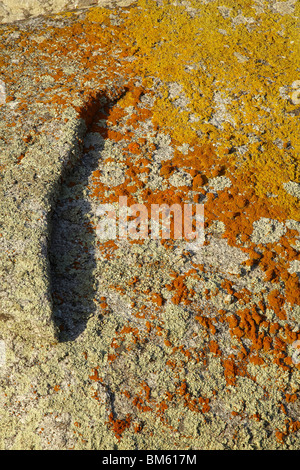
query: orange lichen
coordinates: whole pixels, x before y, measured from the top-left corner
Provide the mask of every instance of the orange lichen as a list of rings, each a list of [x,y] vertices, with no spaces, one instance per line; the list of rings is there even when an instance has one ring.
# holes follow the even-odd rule
[[[210,353],[211,352],[215,354],[215,355],[220,356],[222,355],[221,350],[220,351],[219,346],[217,342],[212,340],[209,344]]]
[[[137,296],[152,305],[148,308],[131,304],[136,318],[143,320],[144,331],[127,325],[115,332],[107,358],[109,364],[118,360],[122,352],[145,344],[146,335],[160,342],[172,359],[166,360],[166,366],[177,378],[183,366],[193,360],[206,366],[205,356],[210,354],[220,357],[227,385],[236,385],[236,376],[245,374],[248,363],[263,367],[269,360],[288,371],[294,366],[287,354],[287,346],[299,337],[287,324],[287,304],[299,304],[299,280],[288,271],[290,261],[299,259],[297,251],[290,245],[296,241],[297,232],[287,230],[278,242],[257,246],[251,240],[254,222],[263,217],[283,222],[288,218],[299,219],[296,201],[282,190],[282,182],[299,178],[296,164],[295,119],[291,114],[284,123],[280,109],[270,120],[265,110],[266,104],[252,102],[252,96],[261,93],[277,110],[278,89],[294,77],[295,71],[291,60],[283,74],[277,74],[277,58],[287,45],[284,39],[279,39],[279,49],[274,56],[274,43],[270,45],[273,56],[268,57],[268,36],[260,42],[260,31],[246,32],[244,24],[231,31],[232,47],[226,48],[216,40],[219,35],[213,6],[207,4],[200,19],[192,20],[182,6],[174,7],[169,2],[158,9],[149,2],[141,2],[143,12],[138,9],[120,14],[126,23],[111,25],[108,10],[92,9],[84,20],[62,28],[48,28],[55,40],[32,45],[24,31],[17,45],[29,54],[37,51],[36,63],[43,63],[46,69],[58,57],[77,57],[82,74],[66,76],[61,68],[51,71],[51,76],[60,83],[46,89],[39,99],[51,105],[59,113],[70,105],[75,89],[82,91],[85,105],[77,108],[78,116],[84,119],[90,131],[122,146],[122,158],[125,168],[125,182],[112,189],[101,181],[102,173],[98,168],[92,173],[90,193],[99,203],[118,202],[118,196],[128,195],[128,206],[141,199],[149,211],[151,204],[183,204],[189,201],[200,202],[204,196],[206,229],[217,220],[224,224],[223,238],[231,245],[239,248],[249,256],[245,264],[248,270],[263,269],[265,283],[283,283],[283,288],[273,288],[257,301],[249,289],[237,287],[232,280],[224,279],[216,290],[205,289],[203,299],[208,303],[221,293],[229,294],[236,306],[234,312],[221,309],[216,316],[199,308],[194,290],[187,286],[192,273],[170,272],[171,282],[165,286],[172,294],[171,303],[189,308],[195,320],[205,329],[205,351],[183,345],[172,339],[163,323],[156,324],[150,316],[162,310],[165,300],[162,294],[149,288],[142,290],[142,278],[135,275],[126,283]],[[178,379],[175,392],[167,390],[162,401],[152,399],[150,386],[142,382],[140,394],[123,393],[140,412],[152,411],[162,417],[170,404],[181,402],[192,412],[209,413],[209,399],[191,395],[187,382]],[[151,119],[154,131],[170,133],[174,156],[167,161],[162,161],[159,173],[168,189],[149,190],[147,180],[153,160],[154,144],[135,134],[141,123]],[[227,106],[237,122],[236,127],[225,121],[221,133],[209,122],[214,110],[214,88],[227,89],[229,85],[240,92],[240,103]],[[180,82],[190,102],[190,109],[199,119],[199,124],[189,125],[189,112],[177,110],[168,95],[167,82]],[[226,321],[234,346],[235,354],[225,354],[219,345],[216,324]],[[148,92],[156,101],[151,110],[140,107],[141,99],[153,84],[149,76],[162,78],[161,94]],[[111,413],[108,424],[119,441],[126,429],[130,428],[131,416],[119,420]],[[122,97],[112,109],[106,105],[99,111],[99,97],[88,83],[97,79],[97,88],[110,98]],[[170,187],[169,179],[179,170],[183,170],[192,177],[190,186]],[[232,185],[219,191],[208,192],[209,179],[226,175]],[[114,240],[96,245],[107,261],[114,257],[118,245]],[[232,53],[249,49],[249,68],[238,64]],[[199,60],[200,69],[188,74],[184,66],[194,53]],[[254,125],[264,126],[260,143],[249,143],[248,135],[255,130]],[[118,83],[121,75],[125,83],[111,96],[108,83]],[[174,247],[174,226],[171,222],[171,240],[160,241],[166,249]],[[272,62],[271,66],[262,62],[260,66],[264,72],[257,77],[257,61],[261,56]],[[276,33],[277,25],[263,15],[263,20],[272,33]],[[186,50],[182,50],[182,36],[188,28],[190,32]],[[279,322],[267,321],[266,312],[271,307]],[[116,281],[111,287],[122,295],[127,289]],[[106,78],[98,78],[97,68],[104,62]],[[282,151],[272,143],[276,137],[285,141]],[[239,160],[236,148],[248,147],[244,157]],[[189,149],[184,155],[178,148],[180,143],[189,143]],[[96,382],[101,380],[96,367],[89,378]],[[195,273],[205,274],[206,265],[195,265]],[[282,443],[287,433],[278,430],[275,437]],[[295,403],[297,394],[286,394],[287,403]],[[299,422],[290,422],[291,433],[299,429]],[[114,43],[121,49],[118,55],[110,54]],[[105,298],[97,305],[104,310],[109,308]],[[19,111],[28,112],[25,99],[19,106]],[[263,79],[263,75],[272,77],[272,88]],[[135,86],[135,76],[141,76],[143,85]],[[142,32],[139,20],[142,14],[146,24]],[[132,52],[136,59],[132,62],[125,60]],[[103,163],[115,162],[114,156],[109,156]],[[73,267],[80,270],[80,262],[74,261]],[[229,20],[220,20],[225,30]],[[26,145],[32,142],[26,135],[23,140]],[[290,134],[294,145],[286,145]],[[138,423],[134,432],[140,432],[142,428]],[[17,163],[21,162],[25,154],[20,154]],[[89,230],[94,234],[95,228],[91,223]],[[269,197],[267,193],[275,193],[276,198]],[[278,28],[285,22],[278,19]],[[100,119],[105,121],[105,127],[99,124]],[[95,391],[94,399],[100,400]],[[260,419],[255,413],[253,419]],[[234,8],[234,2],[228,2]]]
[[[234,361],[234,356],[230,355],[227,359],[222,362],[224,369],[224,374],[226,381],[228,385],[235,385],[236,381],[236,377],[238,374],[238,369]]]
[[[132,418],[129,414],[123,419],[115,419],[113,413],[110,413],[109,417],[109,421],[107,423],[114,433],[116,438],[120,441],[122,437],[122,434],[130,427]]]
[[[97,382],[100,381],[99,373],[97,368],[95,368],[92,375],[88,377],[91,378],[89,379]]]

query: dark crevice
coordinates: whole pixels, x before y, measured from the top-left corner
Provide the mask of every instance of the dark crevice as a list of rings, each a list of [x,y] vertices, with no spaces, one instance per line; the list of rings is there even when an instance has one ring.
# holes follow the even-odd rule
[[[58,331],[58,338],[59,342],[73,341],[85,330],[88,319],[95,314],[95,305],[94,300],[97,288],[97,281],[94,274],[96,266],[95,250],[96,242],[96,235],[90,224],[91,206],[84,193],[87,189],[88,181],[93,171],[97,168],[106,137],[105,129],[97,139],[97,146],[92,152],[83,150],[80,161],[74,165],[72,169],[64,172],[56,204],[51,216],[51,232],[49,248],[51,291],[53,306],[53,320]],[[107,118],[110,110],[116,103],[121,96],[114,99],[99,94],[90,101],[89,106],[82,110],[82,116],[87,124],[87,135],[93,123],[97,122],[99,116]]]

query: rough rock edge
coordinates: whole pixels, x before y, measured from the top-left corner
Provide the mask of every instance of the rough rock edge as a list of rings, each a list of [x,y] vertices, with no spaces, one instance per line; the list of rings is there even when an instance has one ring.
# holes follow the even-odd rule
[[[24,2],[24,0],[19,4],[13,0],[3,0],[0,4],[0,24],[4,25],[15,22],[21,22],[21,21],[36,17],[42,17],[46,15],[52,15],[64,13],[80,14],[90,8],[97,7],[114,8],[118,6],[123,7],[129,6],[137,0],[66,0],[65,2],[56,0],[50,2],[43,0],[28,0]]]
[[[69,119],[67,123],[60,122],[58,128],[54,126],[55,136],[41,134],[38,140],[25,157],[24,164],[18,166],[17,170],[6,172],[1,185],[0,200],[5,201],[0,207],[0,227],[8,253],[3,253],[5,259],[1,263],[2,291],[10,285],[9,294],[0,296],[0,325],[2,338],[16,334],[26,340],[43,341],[56,341],[57,333],[52,317],[52,307],[48,250],[48,244],[51,232],[51,212],[59,192],[61,179],[67,168],[73,165],[79,158],[81,154],[81,143],[86,131],[86,123],[73,108],[69,108],[66,113]],[[7,197],[12,187],[19,197]],[[9,220],[12,213],[16,213],[13,225]],[[10,259],[10,252],[15,249],[14,261]],[[57,141],[55,135],[60,135]]]

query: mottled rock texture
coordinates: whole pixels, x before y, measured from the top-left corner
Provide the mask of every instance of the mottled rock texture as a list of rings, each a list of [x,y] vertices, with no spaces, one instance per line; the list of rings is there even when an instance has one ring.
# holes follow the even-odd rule
[[[105,8],[89,7],[89,2],[42,2],[22,2],[14,9],[1,1],[0,114],[0,448],[9,449],[298,449],[300,424],[299,389],[300,291],[299,140],[298,135],[299,99],[299,3],[294,1],[140,1],[136,4],[110,3]],[[100,229],[107,203],[111,212],[119,210],[119,197],[127,198],[128,207],[139,203],[150,215],[151,204],[167,205],[204,204],[205,242],[203,246],[175,236],[171,223],[171,238],[139,237],[105,237]],[[133,230],[138,224],[138,205],[128,220]]]
[[[18,1],[14,0],[4,0],[0,2],[0,23],[9,23],[43,15],[56,14],[63,12],[76,11],[88,8],[92,6],[108,7],[121,6],[127,6],[133,3],[135,0],[22,0]]]

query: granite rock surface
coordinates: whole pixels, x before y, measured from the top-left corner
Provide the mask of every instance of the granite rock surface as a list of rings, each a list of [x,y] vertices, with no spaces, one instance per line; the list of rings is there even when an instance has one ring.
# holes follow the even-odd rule
[[[299,448],[300,419],[299,392],[300,289],[299,140],[297,130],[299,115],[299,1],[256,1],[246,2],[222,1],[54,2],[0,2],[1,34],[0,67],[0,408],[0,445],[2,449],[295,449]],[[183,229],[181,216],[187,206],[199,209],[200,228],[204,228],[205,242],[175,236],[175,227]],[[153,236],[156,223],[149,219],[154,204],[174,209],[169,237]],[[128,218],[122,225],[121,204],[127,202]]]

